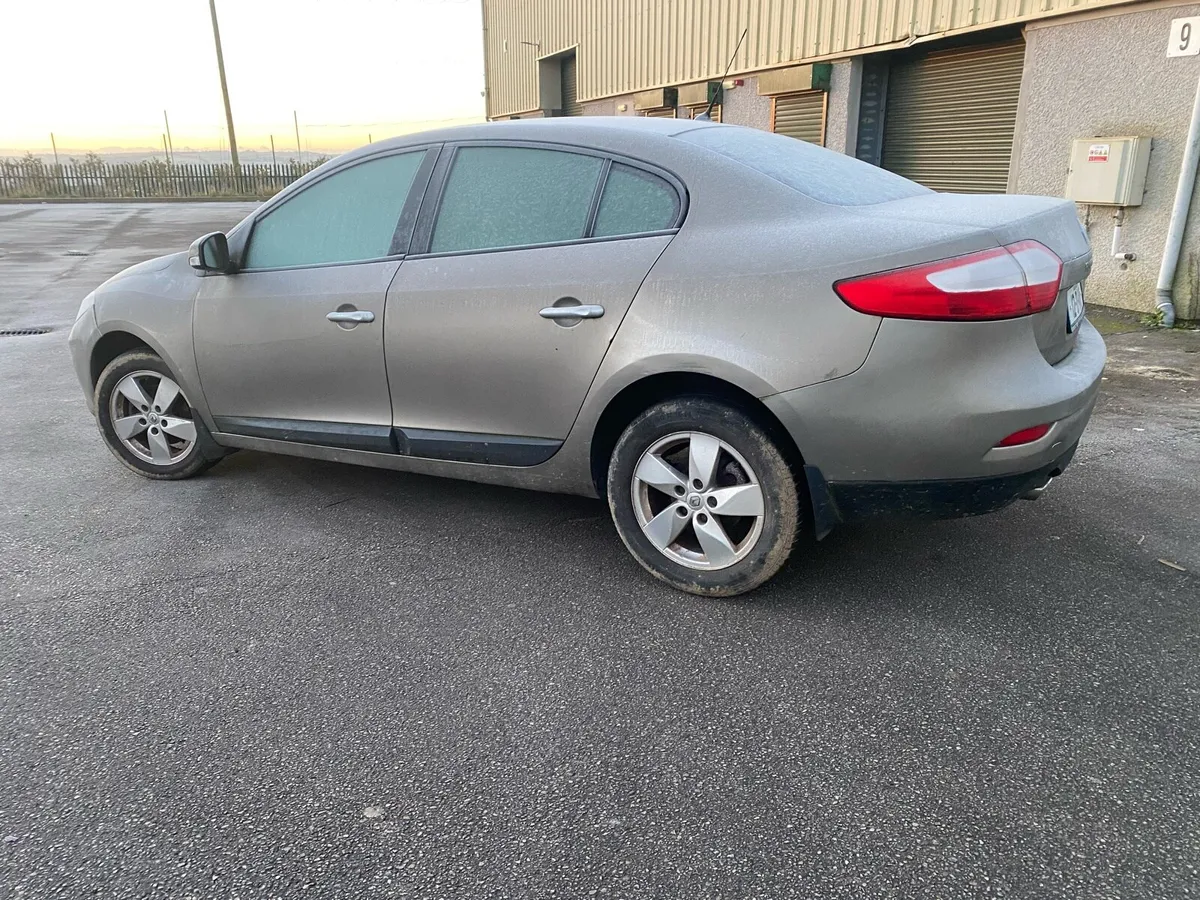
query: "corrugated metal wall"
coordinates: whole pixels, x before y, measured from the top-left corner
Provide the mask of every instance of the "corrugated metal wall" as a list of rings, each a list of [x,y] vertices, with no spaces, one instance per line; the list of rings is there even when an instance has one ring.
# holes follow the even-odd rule
[[[743,27],[749,31],[733,70],[735,74],[897,43],[912,38],[1043,18],[1083,9],[1119,5],[1132,0],[483,0],[489,116],[499,116],[538,108],[537,58],[578,47],[578,88],[581,101],[719,77]]]

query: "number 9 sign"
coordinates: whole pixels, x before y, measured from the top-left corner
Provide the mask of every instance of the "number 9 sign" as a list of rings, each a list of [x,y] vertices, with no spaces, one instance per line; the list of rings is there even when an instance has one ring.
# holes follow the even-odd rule
[[[1200,17],[1189,17],[1172,20],[1167,53],[1167,57],[1193,56],[1200,55]]]

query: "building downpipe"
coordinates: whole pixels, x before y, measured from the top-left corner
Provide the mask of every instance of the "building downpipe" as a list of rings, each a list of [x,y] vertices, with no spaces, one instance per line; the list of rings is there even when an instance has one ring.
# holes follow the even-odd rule
[[[1163,327],[1172,327],[1175,323],[1175,307],[1173,301],[1173,286],[1197,172],[1197,165],[1200,160],[1200,81],[1198,81],[1177,187],[1156,289],[1156,307],[1162,314]]]

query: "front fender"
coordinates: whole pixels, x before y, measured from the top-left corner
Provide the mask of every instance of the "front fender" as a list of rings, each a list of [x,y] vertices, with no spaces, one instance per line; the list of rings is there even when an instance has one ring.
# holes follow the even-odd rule
[[[106,321],[100,340],[107,334],[122,333],[131,335],[144,343],[167,364],[191,405],[200,416],[210,432],[215,429],[201,385],[190,340],[190,319],[187,326],[187,342],[185,346],[170,335],[127,319],[116,318]]]
[[[121,332],[131,335],[147,345],[166,362],[193,407],[211,431],[214,427],[197,368],[192,335],[192,313],[199,282],[182,257],[166,269],[125,279],[96,293],[96,322],[102,341],[104,335]]]

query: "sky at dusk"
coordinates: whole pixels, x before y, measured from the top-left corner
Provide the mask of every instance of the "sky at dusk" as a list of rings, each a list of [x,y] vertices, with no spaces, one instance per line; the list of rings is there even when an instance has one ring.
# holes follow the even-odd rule
[[[238,145],[246,149],[267,149],[272,133],[280,150],[296,150],[292,114],[296,109],[306,150],[337,151],[364,144],[368,140],[445,124],[484,118],[481,0],[216,0]],[[41,0],[37,2],[4,4],[4,39],[0,65],[0,152],[26,149],[48,151],[52,131],[61,152],[111,148],[160,148],[164,110],[168,111],[174,148],[214,149],[226,145],[224,118],[207,0]]]

